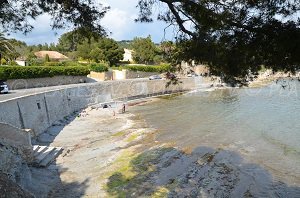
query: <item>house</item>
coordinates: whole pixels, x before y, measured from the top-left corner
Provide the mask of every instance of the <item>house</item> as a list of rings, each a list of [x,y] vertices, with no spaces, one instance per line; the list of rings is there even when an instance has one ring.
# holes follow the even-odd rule
[[[133,50],[128,49],[124,48],[123,60],[121,61],[125,61],[132,62],[133,60],[132,56]]]
[[[68,57],[56,51],[39,51],[34,53],[37,58],[41,59],[45,59],[45,58],[48,53],[49,58],[52,60],[59,61],[63,61],[69,59]]]
[[[19,57],[14,61],[20,66],[27,66],[27,64],[28,66],[27,61],[25,57]]]

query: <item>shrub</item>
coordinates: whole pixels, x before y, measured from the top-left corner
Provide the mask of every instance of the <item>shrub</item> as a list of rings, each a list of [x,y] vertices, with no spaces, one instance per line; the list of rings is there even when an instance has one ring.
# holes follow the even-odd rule
[[[18,66],[2,66],[4,67],[0,67],[0,79],[4,80],[11,79],[22,79],[35,78],[50,77],[63,75],[70,76],[85,76],[89,74],[90,72],[88,67],[59,67],[61,66],[55,67],[56,66],[48,67],[38,67],[32,66],[28,67]]]
[[[46,54],[45,58],[45,62],[50,62],[50,58],[48,54]]]
[[[6,65],[7,63],[6,59],[2,58],[1,61],[0,65]]]
[[[90,70],[96,72],[104,72],[108,71],[108,67],[102,64],[90,64],[89,67],[90,65]]]
[[[18,66],[17,62],[13,61],[10,61],[9,64],[9,66]]]
[[[45,66],[84,66],[88,65],[88,64],[76,62],[77,61],[65,61],[55,62],[51,61],[53,62],[46,62],[42,65]],[[38,64],[37,66],[39,66]]]
[[[162,65],[152,65],[154,66],[146,65],[127,65],[123,66],[115,67],[112,69],[116,69],[120,70],[125,69],[132,71],[136,71],[149,72],[154,72],[161,73],[169,71],[173,70],[172,69],[172,67],[170,65],[166,64]]]
[[[31,66],[44,66],[44,61],[40,59],[33,58],[28,60],[28,65]]]

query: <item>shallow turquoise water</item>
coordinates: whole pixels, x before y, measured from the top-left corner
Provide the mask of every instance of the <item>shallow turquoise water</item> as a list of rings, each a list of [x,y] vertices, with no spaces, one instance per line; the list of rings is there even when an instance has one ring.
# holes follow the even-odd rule
[[[207,146],[216,149],[220,149],[237,151],[247,162],[258,164],[269,171],[275,179],[280,179],[292,185],[300,186],[300,83],[298,80],[288,81],[283,80],[265,87],[258,88],[227,89],[211,91],[210,92],[204,91],[189,93],[169,99],[162,99],[146,105],[132,107],[131,111],[139,115],[147,121],[150,126],[159,129],[156,139],[162,143],[173,142],[180,148],[195,148],[201,146]],[[288,85],[283,89],[282,85]]]

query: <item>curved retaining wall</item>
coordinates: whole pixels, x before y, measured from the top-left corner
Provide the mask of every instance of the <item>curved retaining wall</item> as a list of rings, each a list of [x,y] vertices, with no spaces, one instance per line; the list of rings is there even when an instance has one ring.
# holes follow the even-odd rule
[[[145,79],[141,79],[118,81],[111,81],[89,84],[82,84],[75,87],[68,88],[27,96],[12,100],[0,102],[0,122],[7,123],[22,129],[33,129],[34,135],[38,135],[42,133],[56,121],[60,120],[74,112],[93,104],[109,102],[116,100],[128,100],[161,94],[183,91],[191,90],[195,88],[195,81],[192,77],[187,79],[181,79],[182,83],[176,85],[172,85],[167,88],[165,87],[167,81],[161,80],[150,81]]]

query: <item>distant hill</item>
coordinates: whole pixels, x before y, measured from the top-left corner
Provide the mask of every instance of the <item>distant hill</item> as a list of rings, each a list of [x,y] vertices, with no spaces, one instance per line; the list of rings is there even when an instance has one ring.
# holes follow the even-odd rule
[[[118,44],[120,48],[132,49],[131,45],[132,41],[133,40],[120,40],[122,41],[117,41]]]

